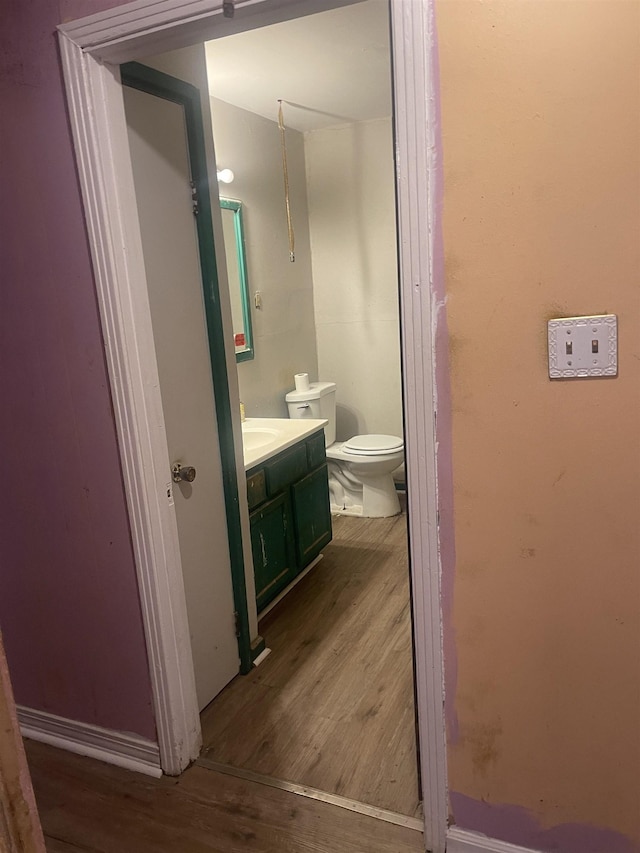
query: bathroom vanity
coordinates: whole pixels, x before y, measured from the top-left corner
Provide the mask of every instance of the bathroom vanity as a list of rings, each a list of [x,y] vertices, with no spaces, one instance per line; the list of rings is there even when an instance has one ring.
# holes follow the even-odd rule
[[[275,419],[248,419],[243,425],[243,434],[252,548],[258,611],[262,610],[310,564],[331,540],[332,534],[323,420],[291,421]]]

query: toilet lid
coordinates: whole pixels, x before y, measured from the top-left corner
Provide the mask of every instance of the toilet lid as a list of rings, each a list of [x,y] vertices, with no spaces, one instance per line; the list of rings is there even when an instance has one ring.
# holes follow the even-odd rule
[[[355,436],[343,444],[343,452],[361,455],[382,455],[397,452],[402,450],[404,445],[402,439],[396,436],[371,434],[369,435],[361,435]]]

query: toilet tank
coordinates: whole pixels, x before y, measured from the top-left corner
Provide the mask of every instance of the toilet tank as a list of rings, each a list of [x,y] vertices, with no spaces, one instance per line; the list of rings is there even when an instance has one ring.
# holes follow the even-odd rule
[[[325,419],[329,422],[325,427],[325,439],[327,447],[335,442],[336,430],[336,384],[331,382],[317,382],[309,384],[309,389],[302,391],[293,390],[285,395],[290,418],[294,419],[301,418],[312,418]]]

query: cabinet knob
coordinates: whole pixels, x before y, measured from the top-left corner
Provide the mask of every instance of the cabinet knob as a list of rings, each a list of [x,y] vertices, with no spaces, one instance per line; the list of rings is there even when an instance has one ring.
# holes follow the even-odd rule
[[[178,483],[182,481],[190,483],[194,481],[196,476],[196,471],[195,467],[189,466],[182,466],[178,461],[172,465],[172,478],[174,482]]]

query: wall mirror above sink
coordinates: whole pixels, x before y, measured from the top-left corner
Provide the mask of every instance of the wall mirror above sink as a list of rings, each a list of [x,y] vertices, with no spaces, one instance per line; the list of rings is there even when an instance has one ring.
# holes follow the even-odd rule
[[[242,210],[242,203],[237,200],[221,198],[220,201],[231,303],[235,349],[237,362],[254,359],[254,352],[244,238]]]

